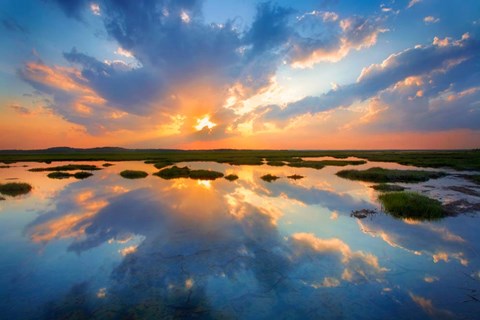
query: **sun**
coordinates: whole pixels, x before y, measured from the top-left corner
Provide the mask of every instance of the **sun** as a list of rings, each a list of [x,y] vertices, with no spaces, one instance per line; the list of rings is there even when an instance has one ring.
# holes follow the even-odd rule
[[[217,125],[210,120],[210,116],[208,115],[206,115],[202,118],[196,119],[197,123],[194,127],[195,129],[199,131],[205,128],[206,127],[210,130]]]

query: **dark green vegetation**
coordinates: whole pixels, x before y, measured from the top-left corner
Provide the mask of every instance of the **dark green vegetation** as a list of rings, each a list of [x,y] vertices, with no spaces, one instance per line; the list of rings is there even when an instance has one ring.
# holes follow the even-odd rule
[[[304,178],[304,176],[295,174],[293,175],[287,176],[287,178],[295,180],[298,180]]]
[[[230,175],[226,175],[225,178],[226,179],[230,181],[234,181],[238,179],[239,177],[237,175],[233,174],[228,174]]]
[[[12,183],[0,184],[0,193],[4,195],[13,196],[17,196],[29,193],[31,191],[32,187],[32,186],[26,183],[20,183],[14,182],[16,183]]]
[[[143,171],[131,170],[125,170],[119,173],[123,178],[132,179],[137,179],[144,178],[148,176],[148,173]]]
[[[440,202],[420,194],[412,192],[393,192],[389,193],[380,194],[379,199],[385,211],[395,217],[400,218],[409,218],[417,220],[433,220],[442,218],[448,215],[447,211],[442,206]]]
[[[298,167],[296,168],[302,167],[309,168],[320,169],[326,166],[336,166],[359,165],[364,164],[367,162],[363,160],[317,160],[319,161],[311,160],[307,160],[305,161],[298,161],[290,162],[287,166],[294,167]]]
[[[154,174],[164,179],[187,178],[202,180],[214,180],[223,177],[223,173],[215,171],[209,170],[192,170],[187,167],[181,167],[173,166],[173,167],[162,170]]]
[[[273,161],[267,161],[267,165],[272,166],[282,166],[286,165],[285,162],[281,161],[271,160]]]
[[[111,163],[105,163],[101,166],[105,167],[109,167],[115,165]]]
[[[50,173],[46,176],[52,179],[64,179],[72,177],[73,175],[67,172],[65,172],[55,171]]]
[[[89,177],[93,175],[92,173],[83,171],[77,172],[73,174],[66,172],[56,171],[48,174],[47,177],[54,179],[64,179],[68,178],[73,177],[77,179],[84,179]]]
[[[413,183],[426,181],[430,179],[434,179],[442,177],[446,175],[445,173],[441,172],[417,170],[405,170],[387,169],[376,167],[364,170],[343,170],[336,173],[340,177],[352,180],[359,180],[363,181],[384,183],[389,182],[409,182]]]
[[[382,183],[381,184],[375,185],[372,186],[373,189],[377,191],[383,192],[387,192],[404,191],[405,189],[405,188],[401,186],[397,185]]]
[[[83,170],[92,171],[96,170],[100,170],[102,169],[94,165],[76,164],[67,164],[69,165],[64,165],[60,166],[43,168],[34,168],[27,170],[30,171],[34,172],[55,171],[68,171]]]
[[[268,174],[266,175],[261,176],[261,179],[267,182],[271,182],[276,180],[280,178],[279,177],[274,175]]]
[[[459,170],[480,170],[480,150],[429,151],[305,151],[283,150],[212,150],[208,151],[198,150],[169,150],[153,149],[133,150],[118,148],[75,149],[63,147],[43,150],[6,150],[0,151],[0,161],[6,164],[21,161],[35,161],[39,162],[54,161],[88,161],[92,160],[113,161],[138,160],[149,160],[154,162],[167,161],[174,163],[185,161],[214,161],[222,163],[257,165],[261,165],[264,158],[268,161],[275,161],[298,162],[300,157],[316,157],[329,156],[342,159],[352,156],[372,161],[393,162],[422,167],[448,167]]]

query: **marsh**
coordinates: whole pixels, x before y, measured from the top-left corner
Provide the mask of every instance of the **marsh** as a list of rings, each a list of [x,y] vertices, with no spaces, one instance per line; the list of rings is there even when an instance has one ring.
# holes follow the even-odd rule
[[[51,179],[43,172],[29,171],[21,162],[0,171],[0,183],[15,178],[33,185],[29,193],[13,197],[6,194],[0,204],[0,261],[0,308],[7,319],[64,319],[74,315],[81,319],[146,318],[171,318],[178,317],[264,319],[278,317],[365,319],[372,315],[383,318],[397,318],[414,319],[437,318],[447,315],[456,318],[472,318],[478,313],[480,286],[480,257],[479,212],[474,210],[432,221],[384,213],[378,196],[407,187],[409,192],[424,195],[444,205],[461,199],[480,204],[480,197],[460,192],[466,187],[478,191],[478,186],[465,175],[448,168],[424,170],[447,173],[425,182],[401,182],[374,190],[375,183],[346,179],[335,174],[341,170],[366,170],[373,167],[402,170],[419,170],[415,167],[392,163],[374,162],[317,168],[268,165],[240,165],[205,161],[185,162],[162,166],[162,171],[172,168],[173,174],[164,179],[154,175],[159,171],[154,162],[136,161],[116,162],[114,166],[103,166],[101,161],[81,162],[86,165],[102,168],[87,179]],[[120,174],[126,170],[142,172],[142,179],[124,179]],[[358,218],[352,212],[376,212]],[[69,164],[55,161],[50,166],[56,168]],[[280,179],[270,183],[263,181],[266,176]],[[200,176],[191,178],[190,172],[199,172]]]

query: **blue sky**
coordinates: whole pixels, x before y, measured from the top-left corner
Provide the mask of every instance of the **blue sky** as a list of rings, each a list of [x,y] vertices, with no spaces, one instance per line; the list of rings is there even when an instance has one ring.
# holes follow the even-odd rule
[[[6,138],[0,144],[0,148],[36,148],[64,145],[84,147],[107,145],[139,147],[216,148],[307,148],[311,149],[380,148],[478,148],[480,121],[480,1],[419,0],[361,1],[334,0],[316,1],[276,1],[164,0],[120,1],[4,0],[0,5],[0,110]]]

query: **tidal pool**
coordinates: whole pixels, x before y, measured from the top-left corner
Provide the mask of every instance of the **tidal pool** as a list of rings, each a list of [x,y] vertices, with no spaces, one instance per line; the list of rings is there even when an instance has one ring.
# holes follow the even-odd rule
[[[178,163],[193,169],[208,169],[239,176],[233,182],[222,178],[212,181],[185,179],[165,180],[151,174],[159,171],[153,165],[140,162],[117,162],[84,180],[68,179],[56,180],[48,178],[46,172],[29,172],[28,168],[55,166],[69,163],[56,162],[50,165],[35,163],[18,163],[0,170],[0,184],[9,181],[29,182],[34,188],[29,194],[0,201],[0,310],[1,319],[159,319],[182,318],[255,319],[421,319],[430,318],[479,319],[480,309],[480,214],[474,211],[433,222],[395,219],[381,212],[377,192],[370,187],[373,183],[346,180],[334,175],[340,170],[352,168],[361,169],[377,166],[386,168],[419,169],[411,166],[376,162],[358,166],[330,167],[320,169],[262,166],[234,166],[209,162]],[[480,197],[459,192],[449,187],[466,187],[479,191],[479,187],[448,169],[452,175],[418,184],[398,184],[446,203],[463,198],[472,203],[480,203]],[[141,170],[150,174],[144,179],[126,180],[118,174],[124,170]],[[351,210],[373,209],[379,212],[364,219],[351,218]],[[278,180],[269,183],[259,178],[267,174],[279,176]],[[303,175],[303,179],[295,180],[286,178],[294,174]],[[103,162],[81,162],[102,167]]]

